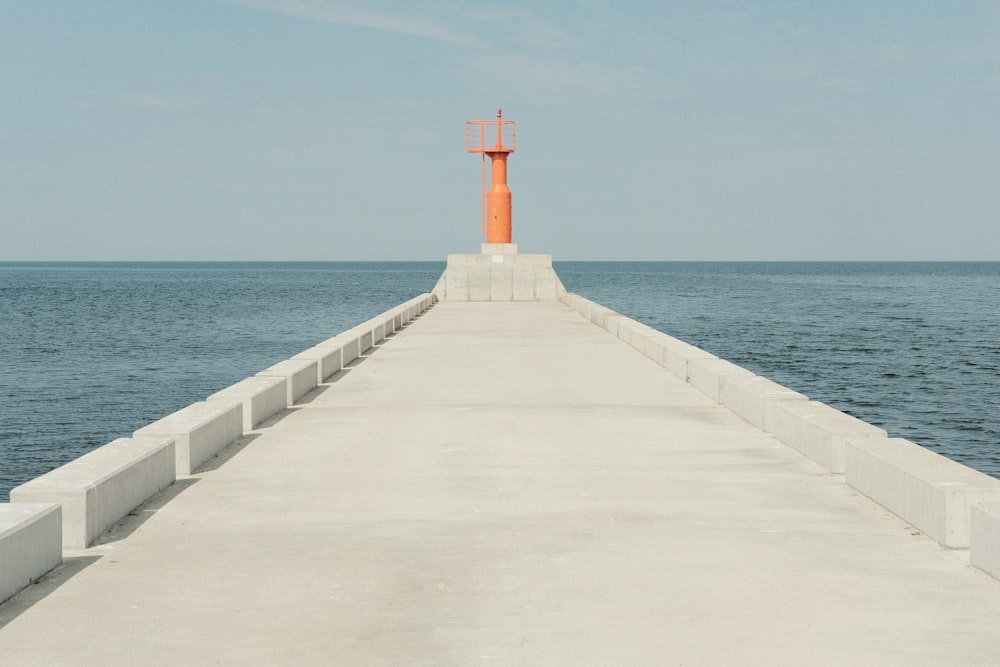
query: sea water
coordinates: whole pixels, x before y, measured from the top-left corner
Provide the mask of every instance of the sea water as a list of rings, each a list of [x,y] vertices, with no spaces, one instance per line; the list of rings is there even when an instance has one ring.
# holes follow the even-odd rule
[[[0,263],[0,501],[6,500],[9,489],[284,359],[419,294],[430,291],[443,270],[444,262],[340,262],[328,263]],[[1000,263],[795,263],[555,262],[556,269],[566,288],[780,383],[992,475],[1000,476]]]

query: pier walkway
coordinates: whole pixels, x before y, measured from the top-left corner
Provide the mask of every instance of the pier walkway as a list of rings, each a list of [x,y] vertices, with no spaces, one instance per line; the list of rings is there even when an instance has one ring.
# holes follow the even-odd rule
[[[969,565],[967,551],[946,550],[805,457],[735,415],[561,303],[445,303],[438,304],[325,383],[300,403],[251,432],[190,478],[183,478],[92,546],[69,554],[59,568],[0,607],[0,663],[7,665],[738,665],[994,665],[1000,663],[1000,582]]]

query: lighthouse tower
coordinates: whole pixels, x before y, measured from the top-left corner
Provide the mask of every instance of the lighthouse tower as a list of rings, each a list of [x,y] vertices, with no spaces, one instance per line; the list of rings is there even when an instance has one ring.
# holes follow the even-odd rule
[[[507,157],[516,150],[516,127],[514,121],[502,120],[502,110],[498,109],[495,120],[474,120],[466,122],[466,152],[481,153],[483,157],[482,182],[483,194],[482,225],[487,244],[508,244],[512,243],[511,202],[511,192],[507,184]],[[487,191],[485,180],[485,161],[487,156],[491,161],[491,185]]]
[[[516,145],[515,123],[502,118],[502,112],[498,108],[495,120],[476,120],[466,122],[466,152],[482,153],[482,230],[486,237],[479,254],[448,254],[446,269],[432,290],[439,301],[560,301],[567,293],[552,266],[552,257],[548,254],[521,254],[511,239],[511,193],[507,183],[507,162]],[[491,161],[491,182],[488,190],[486,183],[486,157]]]

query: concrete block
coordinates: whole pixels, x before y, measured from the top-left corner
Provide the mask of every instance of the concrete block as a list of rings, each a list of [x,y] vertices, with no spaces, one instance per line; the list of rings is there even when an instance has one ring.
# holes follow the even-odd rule
[[[358,337],[354,336],[348,336],[339,341],[342,360],[342,366],[345,366],[359,357],[361,353],[360,348],[360,341]]]
[[[663,366],[678,377],[685,381],[689,381],[689,365],[691,361],[706,359],[717,359],[718,357],[683,341],[678,341],[669,345],[664,352]]]
[[[566,292],[560,295],[560,301],[576,312],[580,313],[580,310],[578,306],[581,297],[575,294]]]
[[[369,351],[373,346],[374,342],[371,330],[365,330],[359,331],[356,329],[352,331],[356,334],[356,338],[358,353],[358,357]]]
[[[174,440],[175,466],[177,475],[191,475],[208,460],[237,439],[243,434],[243,403],[237,398],[222,399],[215,399],[190,405],[134,432],[132,437],[137,440],[159,440],[166,437]]]
[[[456,301],[535,301],[539,300],[558,301],[565,290],[551,265],[551,255],[522,255],[507,253],[494,253],[475,255],[449,255],[447,267],[443,276],[444,289],[440,289],[441,279],[435,289],[435,293],[426,296],[432,299],[438,297]]]
[[[450,301],[466,301],[470,300],[469,284],[469,269],[466,267],[452,266],[451,259],[449,255],[449,264],[444,274],[444,296]]]
[[[688,361],[688,382],[697,389],[716,402],[721,402],[721,385],[723,378],[735,376],[744,377],[753,377],[753,373],[729,361],[717,358],[693,358]]]
[[[208,401],[240,401],[243,406],[243,432],[250,431],[266,419],[287,407],[287,378],[280,377],[254,376],[245,379],[208,397]]]
[[[516,243],[498,244],[483,243],[481,246],[481,254],[486,255],[500,254],[503,255],[518,255],[518,246]]]
[[[1000,580],[1000,502],[990,502],[974,505],[971,510],[970,557],[971,564]]]
[[[488,264],[491,260],[492,253],[486,254],[473,254],[451,254],[447,255],[447,269],[466,269],[474,267],[480,267]]]
[[[791,402],[775,404],[772,409],[771,431],[776,438],[788,445],[798,449],[797,443],[802,442],[802,425],[806,418],[811,414],[821,413],[830,407],[816,401],[793,401]]]
[[[174,441],[167,436],[141,440],[119,439],[105,445],[12,490],[10,496],[13,503],[56,503],[61,506],[63,547],[70,549],[83,549],[131,511],[175,482],[175,462]]]
[[[755,376],[728,376],[721,379],[720,402],[730,411],[766,432],[773,432],[773,416],[774,404],[779,401],[808,401],[807,397],[763,377]]]
[[[841,474],[845,472],[845,442],[849,439],[873,438],[883,440],[888,437],[886,431],[819,402],[813,401],[786,401],[775,403],[772,407],[772,433],[779,439],[832,473]]]
[[[432,290],[433,293],[443,299],[447,299],[446,288],[446,280],[447,270],[439,277]]]
[[[513,300],[513,277],[514,275],[513,266],[495,265],[490,267],[490,301],[509,301]]]
[[[550,267],[538,267],[534,269],[535,273],[535,300],[540,301],[558,301],[559,297],[561,284],[554,270]]]
[[[619,319],[618,334],[619,338],[641,353],[645,355],[646,341],[659,332],[649,326],[629,318],[623,318]]]
[[[342,349],[339,347],[328,347],[321,343],[291,357],[294,360],[302,360],[315,361],[317,370],[317,382],[321,383],[337,372],[342,368]]]
[[[645,343],[643,351],[646,356],[661,366],[666,366],[667,350],[673,346],[687,345],[682,341],[657,330],[651,330],[649,334],[645,339]]]
[[[541,268],[552,269],[552,258],[551,254],[524,254],[516,256],[516,265],[523,267],[537,269]]]
[[[656,331],[656,333],[645,338],[643,354],[656,363],[662,366],[665,352],[671,341],[671,337]]]
[[[968,548],[970,544],[972,509],[976,504],[1000,501],[1000,481],[904,439],[850,440],[845,444],[846,467],[846,483],[888,509],[942,545],[953,548]]]
[[[591,321],[603,328],[608,329],[608,320],[619,315],[617,312],[597,304],[592,304],[590,309]]]
[[[527,266],[515,265],[512,272],[512,298],[516,301],[534,301],[536,297],[535,292],[535,276],[534,269]]]
[[[473,301],[490,301],[490,286],[491,266],[487,264],[482,264],[468,268],[468,300]]]
[[[18,503],[14,504],[0,504],[0,604],[44,575],[62,561],[61,507],[54,503]]]
[[[294,405],[305,395],[316,387],[318,383],[317,361],[305,359],[290,359],[274,365],[258,373],[257,376],[276,377],[283,377],[288,380],[287,391],[287,398],[288,406]],[[371,347],[371,331],[358,337],[360,350],[363,344],[365,350]]]
[[[621,325],[621,320],[626,316],[616,313],[608,313],[604,319],[603,327],[607,332],[616,337],[618,337],[618,332]]]

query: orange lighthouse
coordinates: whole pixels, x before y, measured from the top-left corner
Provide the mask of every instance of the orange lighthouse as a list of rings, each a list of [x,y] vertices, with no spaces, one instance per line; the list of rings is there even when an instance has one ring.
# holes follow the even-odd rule
[[[511,244],[511,192],[506,181],[508,155],[516,150],[516,127],[514,121],[502,120],[502,111],[498,108],[496,120],[475,120],[466,122],[466,151],[483,155],[482,185],[483,193],[483,231],[489,244]],[[485,160],[488,155],[491,160],[491,185],[487,192],[485,181]]]

